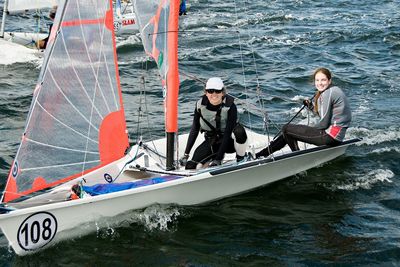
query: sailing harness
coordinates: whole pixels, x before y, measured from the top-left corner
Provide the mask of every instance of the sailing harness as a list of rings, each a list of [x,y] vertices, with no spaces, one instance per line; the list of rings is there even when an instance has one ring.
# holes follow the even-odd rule
[[[209,141],[211,146],[212,146],[217,143],[222,135],[220,128],[221,116],[220,117],[221,109],[222,108],[219,108],[216,115],[215,120],[216,118],[216,126],[218,127],[215,127],[208,121],[204,118],[201,112],[201,110],[198,110],[200,117],[211,129],[211,131],[207,131],[202,129],[202,127],[200,131],[203,132],[205,132],[205,136]]]
[[[207,109],[207,105],[209,102],[206,96],[202,96],[204,97],[198,101],[197,106],[197,110],[201,119],[200,124],[200,131],[201,133],[205,132],[205,136],[212,146],[213,145],[219,143],[221,140],[226,126],[226,122],[228,117],[228,112],[230,108],[234,101],[233,97],[229,96],[225,96],[221,104],[216,111],[214,111]],[[215,123],[214,125],[209,121],[214,119]]]

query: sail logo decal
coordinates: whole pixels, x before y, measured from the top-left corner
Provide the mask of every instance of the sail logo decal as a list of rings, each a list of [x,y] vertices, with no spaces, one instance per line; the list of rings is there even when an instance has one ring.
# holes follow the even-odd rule
[[[29,251],[38,249],[43,247],[49,243],[55,236],[57,231],[57,221],[54,215],[50,213],[46,212],[39,212],[31,215],[23,221],[18,230],[17,237],[19,246],[24,250]]]
[[[113,179],[111,175],[107,173],[105,173],[104,176],[105,181],[109,182],[107,183],[112,183],[113,181]]]
[[[17,161],[15,161],[14,166],[12,172],[13,177],[16,178],[18,174],[19,166]]]
[[[135,20],[133,19],[125,19],[123,20],[122,21],[122,25],[125,26],[135,24]]]

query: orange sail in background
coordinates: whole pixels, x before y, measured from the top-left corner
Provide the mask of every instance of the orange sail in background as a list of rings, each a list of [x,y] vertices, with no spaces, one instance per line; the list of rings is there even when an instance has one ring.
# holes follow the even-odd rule
[[[136,0],[134,3],[143,44],[145,50],[147,54],[154,58],[158,66],[161,76],[165,99],[165,127],[167,133],[176,133],[178,128],[177,124],[178,110],[179,77],[178,64],[178,34],[179,10],[180,0]]]

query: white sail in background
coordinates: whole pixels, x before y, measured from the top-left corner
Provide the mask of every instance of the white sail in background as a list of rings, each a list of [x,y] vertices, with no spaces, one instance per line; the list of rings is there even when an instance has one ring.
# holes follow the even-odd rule
[[[8,0],[8,5],[7,10],[11,12],[36,9],[46,8],[50,8],[54,6],[58,6],[59,0]]]

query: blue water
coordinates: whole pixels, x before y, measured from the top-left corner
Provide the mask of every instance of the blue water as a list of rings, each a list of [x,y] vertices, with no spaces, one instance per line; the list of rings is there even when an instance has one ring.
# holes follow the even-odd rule
[[[271,121],[280,126],[286,122],[300,109],[302,97],[312,96],[313,88],[310,77],[314,69],[322,66],[331,69],[334,75],[334,83],[341,87],[349,97],[353,113],[353,123],[348,132],[347,138],[359,137],[364,140],[350,148],[344,156],[322,166],[245,194],[198,206],[153,206],[144,210],[128,212],[120,225],[104,224],[97,231],[62,243],[32,256],[18,257],[8,247],[6,238],[0,234],[0,266],[247,266],[400,266],[400,166],[400,112],[400,1],[343,0],[327,1],[298,0],[294,1],[224,1],[220,0],[206,1],[193,0],[187,16],[181,21],[180,44],[181,93],[180,98],[180,130],[185,131],[190,128],[190,115],[201,92],[202,84],[196,80],[216,76],[224,77],[230,93],[255,105],[262,99]],[[145,135],[163,136],[162,94],[155,64],[147,60],[137,39],[126,36],[118,40],[120,71],[128,127],[132,139],[136,139],[138,121]],[[27,62],[0,66],[0,188],[4,187],[9,168],[18,146],[36,80],[39,73],[38,62]],[[252,125],[258,132],[263,130],[262,116],[256,112],[242,112],[241,120]],[[137,118],[138,105],[146,99],[146,105],[141,106],[147,115]],[[25,19],[13,21],[15,27],[24,27]],[[138,90],[146,90],[146,98],[140,98]],[[147,82],[145,88],[140,84],[143,76]],[[261,91],[257,95],[257,83]]]

